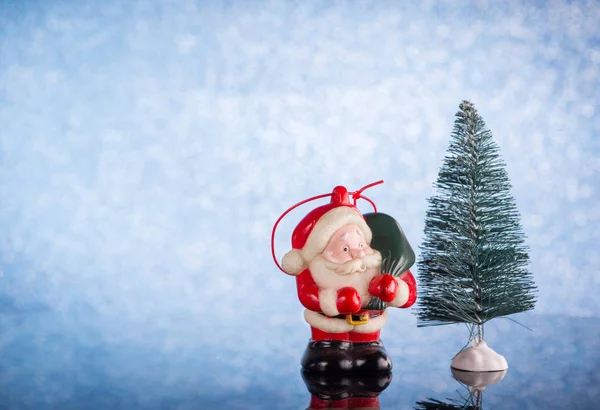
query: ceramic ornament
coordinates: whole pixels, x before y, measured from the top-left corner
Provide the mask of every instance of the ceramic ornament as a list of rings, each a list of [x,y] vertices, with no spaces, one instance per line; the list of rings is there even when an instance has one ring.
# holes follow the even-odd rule
[[[273,258],[277,266],[286,274],[295,277],[298,299],[305,309],[304,318],[311,328],[311,337],[301,362],[303,368],[309,372],[323,373],[370,374],[392,371],[392,363],[380,338],[380,332],[388,319],[387,307],[408,308],[416,301],[416,281],[409,269],[415,260],[415,255],[398,223],[388,215],[378,212],[373,201],[361,194],[365,189],[384,182],[380,181],[350,193],[344,186],[336,186],[331,193],[312,197],[298,203],[283,213],[273,227],[271,245]],[[284,255],[280,265],[275,255],[274,246],[275,232],[280,221],[292,210],[303,204],[328,197],[329,202],[312,209],[297,225],[292,234],[291,249]],[[356,205],[357,199],[363,199],[371,203],[375,212],[363,214]]]
[[[515,200],[510,193],[511,186],[498,146],[472,103],[463,100],[456,117],[449,147],[436,181],[436,194],[430,198],[425,221],[425,235],[418,264],[419,269],[420,299],[416,311],[419,326],[425,326],[464,323],[470,327],[472,346],[458,353],[450,365],[455,369],[478,372],[489,371],[502,371],[508,368],[505,358],[490,348],[484,340],[484,324],[491,319],[534,309],[536,288],[528,268],[529,256]]]

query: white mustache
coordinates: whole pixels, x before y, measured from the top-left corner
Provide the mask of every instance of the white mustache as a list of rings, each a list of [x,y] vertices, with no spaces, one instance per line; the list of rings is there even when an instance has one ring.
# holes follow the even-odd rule
[[[362,259],[354,259],[342,264],[340,264],[328,261],[326,263],[326,267],[340,275],[345,276],[357,272],[364,272],[366,269],[366,265]]]
[[[361,273],[367,270],[367,268],[378,267],[381,261],[381,257],[379,253],[374,254],[365,256],[364,259],[353,259],[347,262],[341,264],[325,260],[325,267],[339,275],[344,276],[349,275],[355,273]]]

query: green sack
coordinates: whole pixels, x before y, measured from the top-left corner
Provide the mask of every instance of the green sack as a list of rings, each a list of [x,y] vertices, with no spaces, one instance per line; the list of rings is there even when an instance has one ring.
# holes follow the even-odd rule
[[[399,276],[411,267],[415,262],[415,254],[398,222],[392,217],[381,212],[364,214],[366,222],[372,232],[372,236],[371,247],[381,253],[382,257],[382,265],[381,272],[390,274],[395,277]],[[369,303],[364,309],[371,310],[382,310],[388,305],[377,297],[373,297]]]

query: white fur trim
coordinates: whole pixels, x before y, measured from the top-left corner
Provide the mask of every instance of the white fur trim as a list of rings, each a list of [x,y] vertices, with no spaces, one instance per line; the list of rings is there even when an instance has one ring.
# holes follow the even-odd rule
[[[364,234],[366,242],[370,245],[372,234],[370,229],[361,214],[356,211],[356,209],[348,206],[339,206],[325,213],[318,221],[315,225],[310,234],[305,245],[302,250],[302,254],[305,260],[310,261],[317,255],[321,254],[327,245],[333,234],[340,228],[346,225],[354,224],[358,226]]]
[[[283,256],[282,261],[282,267],[284,271],[290,275],[297,275],[303,271],[307,266],[306,262],[303,257],[301,252],[296,249],[292,249]]]
[[[321,309],[326,315],[333,316],[338,316],[339,312],[336,305],[337,303],[337,290],[333,289],[320,289],[319,292],[319,301]]]
[[[309,323],[311,326],[328,333],[343,333],[351,331],[355,327],[348,324],[345,319],[328,318],[318,313],[307,309],[304,313],[304,317],[307,323]]]
[[[354,326],[353,331],[359,333],[369,333],[377,331],[382,329],[387,322],[388,315],[387,314],[387,310],[384,310],[381,315],[375,318],[369,318],[367,324]]]
[[[367,323],[363,325],[358,325],[354,326],[347,323],[346,319],[330,318],[326,317],[316,312],[307,309],[304,313],[304,317],[307,323],[316,328],[325,332],[334,333],[343,333],[353,331],[359,333],[369,333],[381,330],[387,321],[387,311],[383,311],[382,315],[378,317],[369,319]]]
[[[400,279],[396,279],[398,286],[396,297],[389,304],[394,307],[400,307],[407,303],[409,297],[410,291],[409,287],[407,283]]]

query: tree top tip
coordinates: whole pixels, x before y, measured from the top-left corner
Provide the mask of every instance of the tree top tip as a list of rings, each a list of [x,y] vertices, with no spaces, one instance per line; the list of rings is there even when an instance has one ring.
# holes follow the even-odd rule
[[[474,109],[474,104],[471,102],[467,100],[463,100],[459,107],[460,109],[464,111],[472,109]]]

